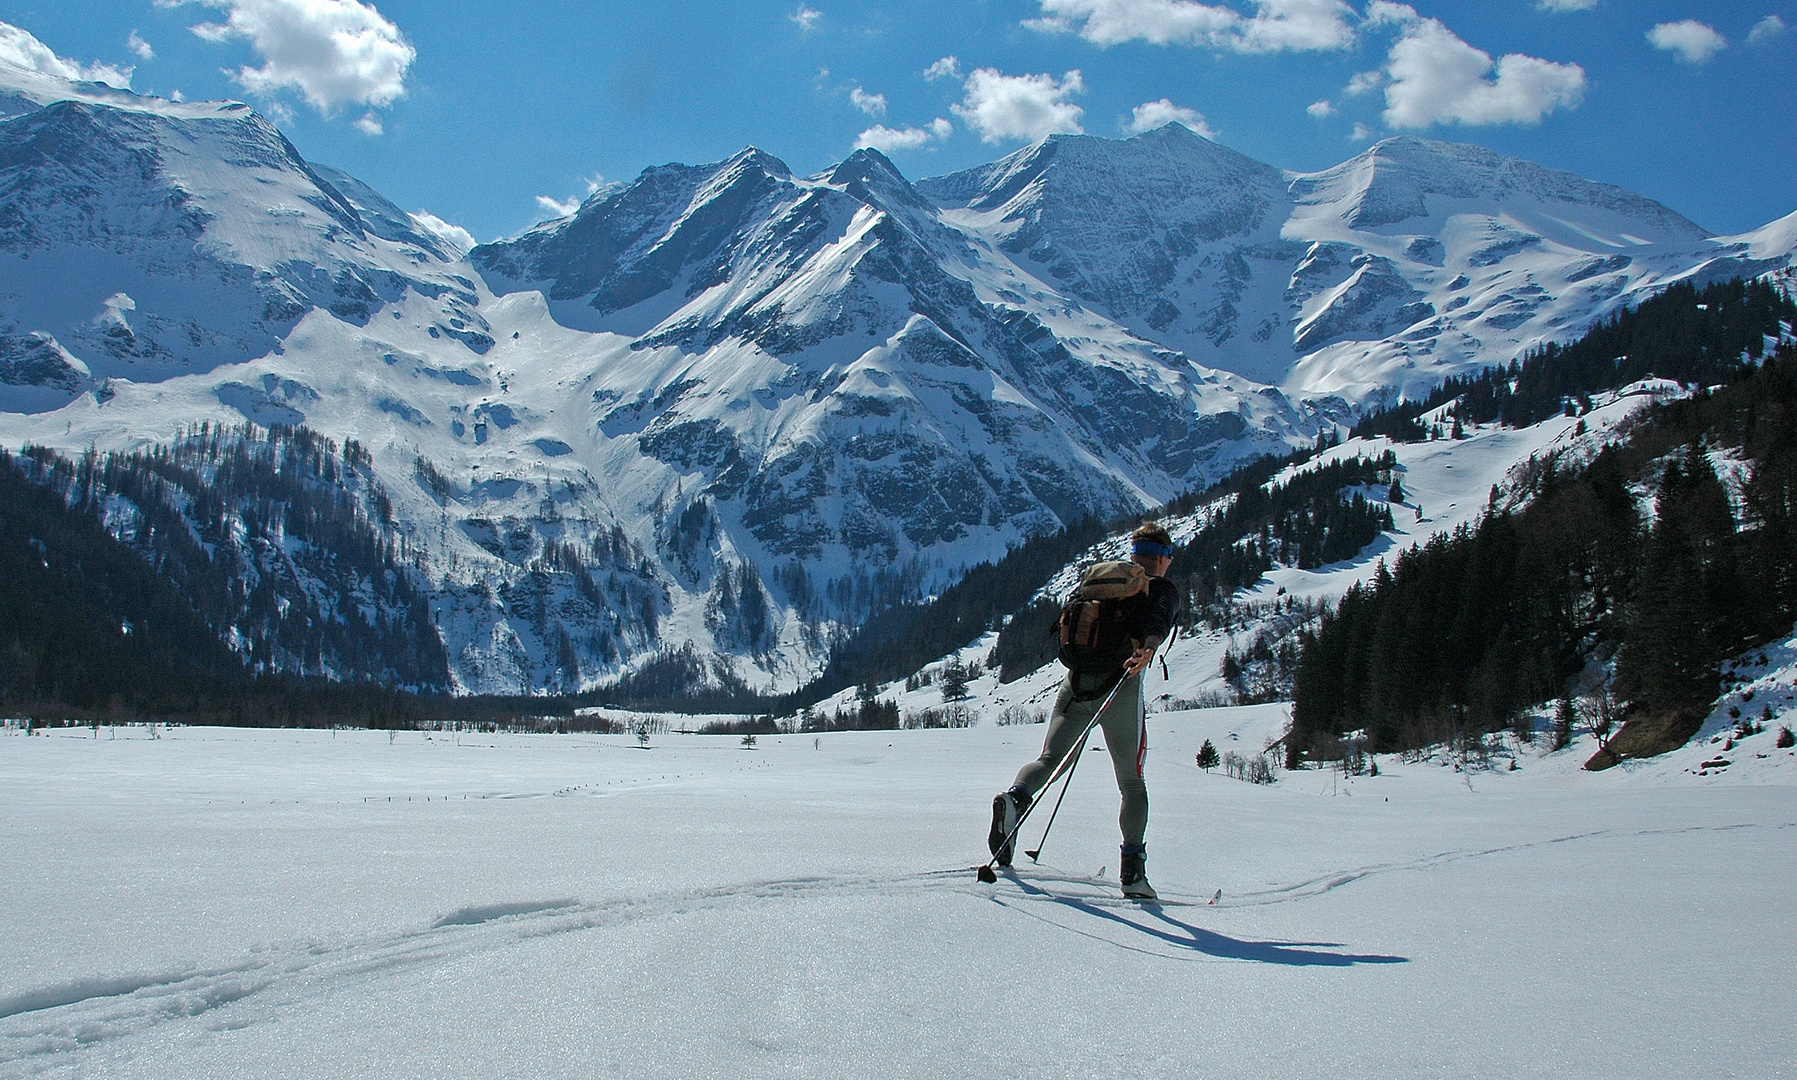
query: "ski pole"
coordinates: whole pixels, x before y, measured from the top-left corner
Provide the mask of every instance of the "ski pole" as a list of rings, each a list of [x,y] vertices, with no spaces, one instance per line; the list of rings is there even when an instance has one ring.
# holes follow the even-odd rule
[[[1067,771],[1064,783],[1038,845],[1037,849],[1024,851],[1033,862],[1038,862],[1040,853],[1045,845],[1046,839],[1058,814],[1058,810],[1070,787],[1072,778],[1083,755],[1091,728],[1088,728],[1087,736],[1081,740],[1080,753],[1074,760],[1072,765]]]
[[[1064,771],[1069,769],[1083,750],[1091,732],[1129,676],[1125,675],[1110,690],[1073,746],[1058,764],[1043,787],[1044,790],[1060,778]],[[997,882],[996,874],[993,868],[997,864],[998,855],[995,851],[985,863],[977,869],[976,876],[980,881],[987,883]],[[998,849],[1003,851],[1005,846],[1013,844],[1018,831],[1039,802],[1034,801],[1023,812]]]

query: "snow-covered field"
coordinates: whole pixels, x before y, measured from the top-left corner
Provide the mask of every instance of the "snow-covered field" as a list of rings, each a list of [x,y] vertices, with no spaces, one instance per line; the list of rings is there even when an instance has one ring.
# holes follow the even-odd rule
[[[1252,752],[1284,726],[1279,705],[1151,716],[1149,869],[1167,904],[1142,908],[1116,900],[1115,791],[1100,753],[1079,771],[1038,866],[979,885],[989,798],[1037,748],[1040,726],[762,737],[753,749],[730,737],[659,735],[645,751],[630,737],[171,729],[0,735],[0,1076],[161,1077],[1313,1077],[1778,1077],[1796,1074],[1797,761],[1759,734],[1739,744],[1736,767],[1700,778],[1672,760],[1592,776],[1577,770],[1590,746],[1469,771],[1382,758],[1377,778],[1302,771],[1258,787],[1194,768],[1199,742]]]

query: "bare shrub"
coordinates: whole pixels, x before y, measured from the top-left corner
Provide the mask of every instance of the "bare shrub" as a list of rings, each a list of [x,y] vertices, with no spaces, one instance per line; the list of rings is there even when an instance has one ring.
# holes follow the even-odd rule
[[[1600,752],[1608,752],[1610,739],[1614,733],[1616,724],[1620,718],[1620,705],[1610,688],[1606,685],[1580,697],[1576,704],[1577,712],[1598,744]]]
[[[1269,784],[1274,781],[1273,766],[1264,753],[1248,756],[1230,750],[1223,755],[1222,762],[1226,774],[1232,778],[1255,784]]]
[[[1042,709],[1030,709],[1018,703],[1005,707],[996,720],[998,727],[1046,723],[1048,712]]]
[[[1230,707],[1237,704],[1236,696],[1228,691],[1203,691],[1192,697],[1170,697],[1164,700],[1162,711],[1176,711]]]
[[[945,705],[939,708],[927,708],[905,714],[903,726],[908,729],[953,728],[968,728],[977,725],[979,715],[976,710],[962,705]]]

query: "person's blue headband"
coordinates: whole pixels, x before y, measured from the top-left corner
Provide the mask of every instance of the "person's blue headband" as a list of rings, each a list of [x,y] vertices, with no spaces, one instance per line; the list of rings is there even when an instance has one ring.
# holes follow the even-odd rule
[[[1133,545],[1133,553],[1137,554],[1171,558],[1174,554],[1173,548],[1153,541],[1137,539]]]

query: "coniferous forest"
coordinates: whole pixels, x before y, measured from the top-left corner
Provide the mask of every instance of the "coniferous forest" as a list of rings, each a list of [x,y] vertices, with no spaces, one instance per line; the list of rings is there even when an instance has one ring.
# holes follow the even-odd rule
[[[1628,723],[1593,764],[1669,750],[1693,734],[1717,693],[1722,660],[1789,631],[1797,617],[1797,350],[1785,344],[1759,364],[1729,361],[1719,350],[1739,342],[1695,332],[1678,337],[1729,376],[1721,386],[1651,408],[1586,465],[1554,458],[1539,462],[1524,491],[1508,494],[1517,511],[1494,508],[1476,525],[1403,553],[1368,585],[1353,587],[1305,640],[1295,677],[1293,730],[1287,741],[1288,757],[1330,756],[1341,735],[1363,731],[1371,749],[1396,750],[1506,727],[1535,705],[1579,694],[1615,699]],[[1713,311],[1686,291],[1699,332]],[[1719,463],[1742,477],[1734,494],[1718,474]],[[1678,338],[1676,320],[1661,320],[1660,330]],[[1613,662],[1614,682],[1605,686],[1600,668]]]

